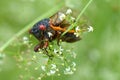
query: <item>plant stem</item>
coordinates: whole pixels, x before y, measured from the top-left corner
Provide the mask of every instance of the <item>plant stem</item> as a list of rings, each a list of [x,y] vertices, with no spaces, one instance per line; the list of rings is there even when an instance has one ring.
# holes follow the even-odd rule
[[[75,23],[72,25],[76,25],[76,22],[77,24],[79,20],[82,15],[90,4],[93,0],[89,0],[89,1],[79,14],[77,18]],[[62,35],[62,36],[67,33],[67,32],[77,26],[70,26]]]
[[[20,36],[28,30],[29,30],[30,26],[31,27],[37,22],[43,18],[51,16],[52,14],[59,10],[60,7],[63,6],[63,3],[60,4],[56,6],[52,9],[41,16],[40,16],[32,22],[26,26],[21,30],[17,33],[10,39],[4,44],[0,47],[0,52],[3,52],[15,39]]]
[[[89,1],[86,5],[82,10],[78,16],[75,23],[76,24],[82,15],[88,7],[92,1],[93,0],[89,0]]]

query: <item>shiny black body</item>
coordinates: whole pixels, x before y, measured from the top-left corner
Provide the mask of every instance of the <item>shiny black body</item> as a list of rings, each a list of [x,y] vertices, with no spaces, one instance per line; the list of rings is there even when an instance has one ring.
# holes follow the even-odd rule
[[[52,32],[50,33],[55,34],[55,31],[50,28],[49,22],[49,18],[45,18],[47,19],[44,19],[35,24],[33,27],[30,31],[30,33],[34,35],[39,41],[46,39],[49,39],[47,40],[52,41],[53,40],[53,36],[51,37],[49,37],[48,32]],[[40,25],[44,25],[45,26],[45,30],[40,30],[39,27]]]

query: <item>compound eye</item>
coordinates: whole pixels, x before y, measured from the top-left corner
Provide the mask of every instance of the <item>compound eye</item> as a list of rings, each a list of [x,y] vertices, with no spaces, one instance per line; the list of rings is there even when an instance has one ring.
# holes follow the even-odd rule
[[[41,30],[45,30],[47,28],[43,25],[39,25],[39,29]]]

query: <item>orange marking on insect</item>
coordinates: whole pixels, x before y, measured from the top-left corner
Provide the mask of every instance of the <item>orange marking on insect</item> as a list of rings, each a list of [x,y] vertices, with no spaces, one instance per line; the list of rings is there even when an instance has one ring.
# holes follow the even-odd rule
[[[51,28],[56,31],[60,31],[64,32],[68,29],[64,28],[59,27],[61,26],[56,26],[50,25]],[[74,33],[76,31],[72,30],[69,30],[68,33]]]

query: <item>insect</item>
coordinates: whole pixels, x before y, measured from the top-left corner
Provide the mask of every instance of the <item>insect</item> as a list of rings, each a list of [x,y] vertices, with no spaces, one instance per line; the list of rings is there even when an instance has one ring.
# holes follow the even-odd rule
[[[50,41],[51,43],[53,40],[57,40],[57,44],[59,45],[59,41],[61,40],[65,42],[69,42],[70,43],[78,41],[82,38],[78,37],[80,36],[76,37],[77,36],[73,33],[75,33],[75,29],[74,31],[73,29],[68,31],[67,33],[62,36],[61,36],[63,32],[64,32],[68,29],[71,24],[64,18],[61,18],[65,16],[65,14],[61,12],[58,12],[52,16],[48,18],[43,19],[38,22],[35,24],[33,26],[29,31],[29,33],[33,35],[35,38],[39,40],[39,43],[34,47],[34,51],[37,52],[40,50],[38,49],[46,49],[48,46]]]

